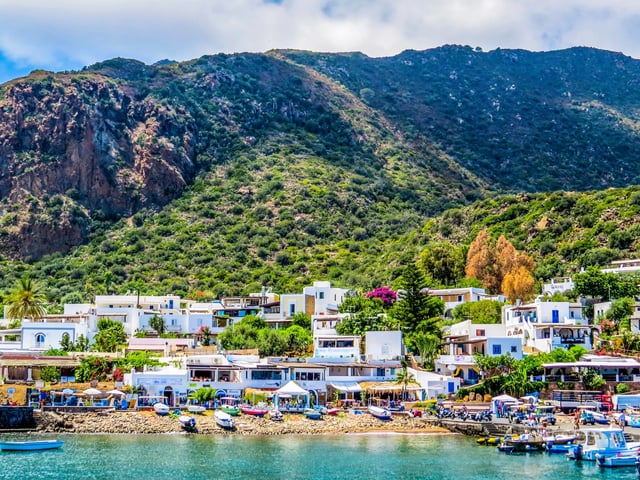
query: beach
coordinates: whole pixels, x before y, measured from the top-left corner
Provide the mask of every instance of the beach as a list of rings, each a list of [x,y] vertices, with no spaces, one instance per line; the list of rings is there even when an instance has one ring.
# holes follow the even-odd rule
[[[398,415],[387,421],[380,420],[366,413],[357,415],[345,412],[336,416],[324,415],[321,420],[311,420],[300,414],[285,414],[283,422],[247,415],[235,416],[236,430],[226,431],[217,426],[212,411],[208,411],[203,414],[194,414],[198,434],[241,435],[285,435],[289,434],[306,435],[337,434],[384,432],[436,434],[451,433],[448,429],[437,426],[437,418],[413,418],[406,414]],[[75,413],[42,411],[35,413],[37,431],[44,432],[128,434],[167,434],[184,432],[176,415],[160,416],[151,411],[124,412],[109,410],[108,411]]]

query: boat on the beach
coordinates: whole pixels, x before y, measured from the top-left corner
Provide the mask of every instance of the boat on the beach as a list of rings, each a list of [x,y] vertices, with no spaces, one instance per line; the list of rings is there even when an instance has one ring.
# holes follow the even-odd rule
[[[233,416],[237,416],[242,412],[239,405],[240,399],[236,397],[222,397],[219,399],[220,403],[219,409],[228,414]]]
[[[240,405],[240,410],[243,414],[255,416],[259,417],[263,417],[268,413],[268,409],[263,407],[248,405],[242,405],[241,407]]]
[[[270,419],[273,421],[283,421],[284,419],[282,412],[276,408],[275,408],[271,410],[270,410],[268,414]]]
[[[233,430],[235,427],[235,423],[233,417],[229,414],[221,410],[215,410],[214,415],[216,424],[221,428],[228,430]]]
[[[179,420],[183,429],[188,432],[194,433],[197,432],[196,425],[196,420],[192,417],[188,415],[180,415]]]
[[[170,408],[170,407],[163,403],[159,402],[158,402],[154,404],[153,405],[153,409],[157,415],[159,415],[164,416],[169,414]]]
[[[188,399],[186,406],[186,410],[190,413],[195,414],[201,414],[205,412],[206,411],[206,407],[198,404],[192,403],[192,399]]]
[[[31,451],[55,449],[61,448],[63,445],[63,441],[55,439],[51,440],[43,440],[21,441],[10,441],[0,442],[0,450],[5,451]]]
[[[326,413],[327,415],[336,416],[340,411],[340,409],[336,407],[331,407],[333,408],[328,408],[326,409]]]
[[[322,413],[320,410],[316,410],[312,408],[305,408],[304,413],[305,417],[311,419],[316,420],[320,420],[322,417]]]
[[[393,417],[391,411],[385,408],[374,405],[369,405],[368,408],[368,412],[373,416],[379,419],[384,420],[389,420]]]
[[[578,460],[595,461],[598,454],[603,457],[608,457],[620,455],[637,455],[640,449],[640,442],[627,442],[622,428],[587,428],[581,430],[584,435],[583,441],[577,442],[573,448],[568,451],[567,456],[572,459]]]

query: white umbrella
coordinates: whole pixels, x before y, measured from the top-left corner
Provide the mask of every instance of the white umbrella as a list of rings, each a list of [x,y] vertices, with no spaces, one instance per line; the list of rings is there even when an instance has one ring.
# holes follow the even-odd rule
[[[115,389],[105,392],[109,395],[121,396],[125,396],[126,395],[125,393],[120,391],[116,389]]]
[[[84,394],[85,394],[91,397],[91,403],[93,403],[93,397],[98,395],[102,395],[102,391],[99,390],[94,388],[90,388],[85,390],[84,389]]]

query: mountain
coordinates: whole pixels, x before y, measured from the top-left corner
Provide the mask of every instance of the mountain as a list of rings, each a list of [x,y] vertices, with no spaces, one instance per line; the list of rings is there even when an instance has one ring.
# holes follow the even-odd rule
[[[638,121],[640,62],[617,53],[581,48],[543,53],[509,50],[485,52],[455,45],[418,52],[410,50],[390,58],[370,58],[358,53],[334,54],[294,51],[205,56],[188,62],[163,61],[151,66],[134,60],[112,59],[75,72],[56,73],[38,71],[0,86],[0,244],[4,258],[0,286],[26,271],[47,280],[56,296],[78,291],[88,295],[103,287],[105,275],[118,287],[228,294],[263,285],[289,289],[321,276],[346,283],[391,282],[401,261],[388,255],[417,246],[397,244],[420,230],[429,218],[501,193],[595,190],[636,184],[640,171]]]

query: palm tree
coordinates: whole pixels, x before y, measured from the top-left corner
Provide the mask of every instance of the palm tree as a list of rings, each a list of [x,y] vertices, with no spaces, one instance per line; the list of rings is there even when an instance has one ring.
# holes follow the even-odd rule
[[[7,317],[20,320],[27,318],[33,321],[39,320],[46,314],[46,310],[44,306],[46,298],[41,286],[36,282],[32,281],[30,277],[24,276],[18,282],[7,298]]]
[[[406,391],[409,384],[415,383],[415,379],[414,375],[408,372],[407,366],[407,361],[403,359],[401,362],[402,367],[401,371],[397,373],[396,379],[396,383],[402,385],[401,401],[404,401]]]

